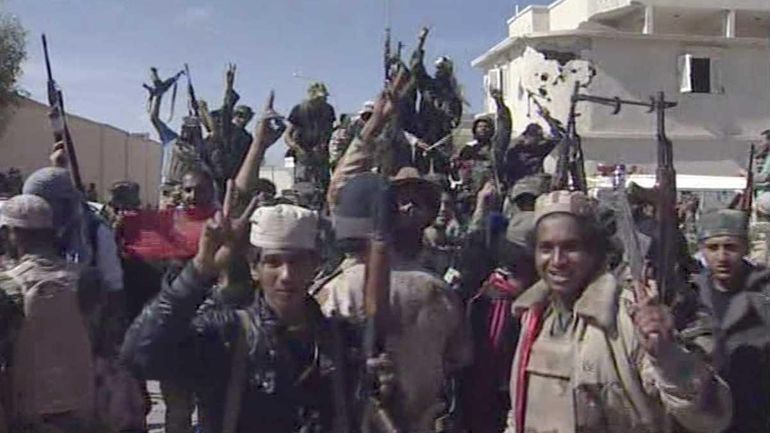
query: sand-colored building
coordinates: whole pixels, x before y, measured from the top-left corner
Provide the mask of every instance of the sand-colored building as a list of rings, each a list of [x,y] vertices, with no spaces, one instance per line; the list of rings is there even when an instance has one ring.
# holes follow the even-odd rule
[[[160,144],[145,134],[133,134],[112,126],[78,116],[69,114],[67,120],[75,145],[84,184],[94,183],[101,199],[105,199],[111,185],[116,181],[129,180],[139,183],[141,189],[141,197],[144,204],[157,204],[161,149]],[[0,171],[16,166],[25,176],[33,171],[48,164],[48,158],[52,144],[52,135],[48,117],[48,106],[29,98],[19,98],[17,103],[7,108],[10,112],[10,117],[0,134]]]

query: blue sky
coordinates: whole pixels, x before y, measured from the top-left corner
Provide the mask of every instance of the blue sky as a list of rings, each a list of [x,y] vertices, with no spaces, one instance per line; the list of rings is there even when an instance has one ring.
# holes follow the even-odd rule
[[[374,98],[381,86],[383,31],[389,21],[395,39],[407,43],[406,54],[410,52],[420,28],[425,25],[432,29],[427,45],[427,62],[443,54],[453,58],[471,112],[479,111],[482,100],[481,74],[470,66],[470,61],[504,38],[506,33],[506,20],[513,14],[517,2],[510,0],[246,0],[5,0],[0,6],[19,17],[28,32],[28,55],[20,85],[36,99],[45,100],[45,74],[39,35],[47,32],[56,79],[64,90],[68,111],[134,132],[154,132],[147,118],[145,91],[140,84],[147,80],[149,66],[157,66],[164,77],[189,64],[198,95],[216,107],[220,104],[226,65],[229,61],[238,65],[236,85],[243,102],[259,110],[270,89],[276,91],[276,108],[283,114],[303,98],[310,78],[325,81],[331,93],[330,102],[341,112],[356,111],[363,101]],[[184,92],[180,92],[173,126],[177,125],[185,106]],[[268,157],[275,162],[280,150],[275,148]],[[518,6],[523,7],[534,1],[522,0]],[[541,5],[549,1],[534,0]]]

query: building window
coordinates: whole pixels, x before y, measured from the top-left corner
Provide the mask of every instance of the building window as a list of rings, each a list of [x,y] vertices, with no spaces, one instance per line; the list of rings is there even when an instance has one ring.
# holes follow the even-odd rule
[[[715,94],[724,92],[720,80],[720,74],[718,58],[698,55],[687,54],[680,57],[679,61],[680,79],[680,92],[685,93]]]

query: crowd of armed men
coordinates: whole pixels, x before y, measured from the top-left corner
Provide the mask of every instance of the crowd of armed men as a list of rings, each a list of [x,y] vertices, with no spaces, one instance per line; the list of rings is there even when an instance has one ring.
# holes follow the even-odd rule
[[[312,84],[308,97],[285,118],[274,111],[271,94],[251,134],[245,130],[254,112],[236,102],[234,66],[228,69],[224,106],[211,112],[203,101],[195,101],[178,134],[160,120],[161,99],[174,82],[151,74],[150,113],[164,146],[161,210],[195,210],[194,249],[171,260],[151,260],[126,254],[123,217],[141,208],[136,184],[117,183],[103,210],[97,213],[74,183],[68,149],[57,142],[47,166],[28,175],[19,193],[3,202],[1,216],[3,255],[0,277],[0,432],[149,432],[147,381],[159,381],[165,405],[165,431],[170,433],[363,432],[575,433],[580,432],[770,432],[770,271],[750,257],[749,212],[720,208],[694,216],[692,201],[683,204],[678,226],[695,225],[696,245],[689,249],[682,230],[677,232],[675,296],[661,297],[655,277],[657,232],[656,194],[628,194],[633,239],[646,241],[643,278],[630,270],[629,239],[619,236],[623,213],[581,190],[553,189],[542,163],[565,133],[546,111],[550,133],[535,124],[511,140],[511,116],[499,91],[491,91],[498,115],[474,120],[472,143],[453,147],[451,137],[464,107],[448,58],[439,59],[433,77],[424,67],[420,48],[409,64],[391,67],[383,92],[354,116],[337,119],[323,84]],[[258,176],[265,151],[283,137],[295,162],[295,189],[278,194],[274,184]],[[759,219],[770,213],[761,185],[770,179],[770,158],[755,177]],[[770,148],[769,131],[760,157]]]

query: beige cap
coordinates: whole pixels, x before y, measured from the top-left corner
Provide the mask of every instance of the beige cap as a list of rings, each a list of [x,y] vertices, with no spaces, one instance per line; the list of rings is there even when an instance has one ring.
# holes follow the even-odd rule
[[[46,200],[36,195],[22,194],[13,197],[3,203],[0,213],[0,227],[5,226],[29,229],[53,229],[53,212]]]
[[[552,192],[540,196],[536,201],[534,219],[536,224],[545,216],[555,213],[565,213],[581,217],[590,217],[594,216],[594,207],[592,202],[584,193],[577,191],[569,191],[561,190]]]
[[[252,215],[250,219],[251,223],[250,243],[258,248],[267,249],[288,249],[315,250],[318,231],[318,218],[315,212],[295,205],[280,204],[275,206],[260,207]]]

